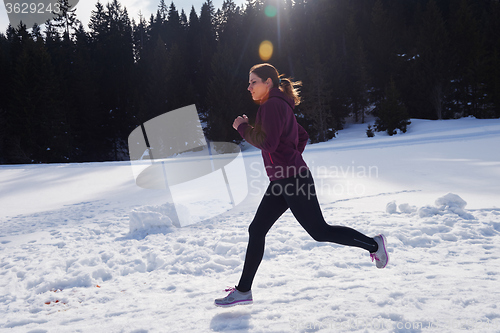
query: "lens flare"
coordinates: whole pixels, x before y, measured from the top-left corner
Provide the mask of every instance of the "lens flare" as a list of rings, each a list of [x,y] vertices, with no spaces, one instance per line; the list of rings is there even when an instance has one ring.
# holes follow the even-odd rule
[[[262,42],[259,47],[259,53],[260,57],[263,61],[267,61],[272,57],[273,51],[273,45],[270,41],[266,40]]]
[[[277,9],[276,7],[272,5],[268,5],[265,9],[265,15],[268,17],[275,17],[277,14]]]

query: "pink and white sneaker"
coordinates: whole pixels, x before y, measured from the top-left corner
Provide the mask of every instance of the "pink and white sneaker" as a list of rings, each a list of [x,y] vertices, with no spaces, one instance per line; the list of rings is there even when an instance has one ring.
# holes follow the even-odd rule
[[[214,304],[219,307],[229,307],[237,305],[244,305],[253,303],[252,292],[251,290],[247,292],[241,292],[237,290],[238,289],[234,288],[229,288],[224,291],[230,292],[226,297],[217,299],[215,300]]]
[[[374,239],[378,245],[378,249],[375,253],[370,253],[370,256],[372,260],[372,263],[375,259],[376,267],[380,269],[381,269],[386,267],[388,263],[389,259],[389,256],[386,247],[387,242],[386,237],[382,234],[380,234],[374,237]]]

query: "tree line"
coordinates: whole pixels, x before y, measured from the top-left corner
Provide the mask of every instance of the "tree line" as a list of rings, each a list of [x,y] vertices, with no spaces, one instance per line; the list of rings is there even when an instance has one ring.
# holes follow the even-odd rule
[[[230,127],[235,116],[245,113],[253,120],[257,109],[247,90],[249,68],[259,62],[270,62],[287,76],[303,82],[301,92],[304,102],[295,109],[299,121],[308,131],[313,143],[333,138],[351,116],[355,122],[364,122],[368,112],[377,115],[377,130],[387,130],[392,134],[405,129],[409,118],[442,119],[472,116],[479,118],[500,117],[500,3],[496,0],[281,0],[249,0],[241,7],[228,0],[218,9],[208,0],[201,7],[199,15],[193,6],[188,14],[160,0],[156,14],[131,20],[126,9],[116,0],[96,4],[87,28],[82,25],[66,0],[59,0],[61,12],[42,26],[25,27],[21,22],[0,35],[0,163],[35,163],[127,160],[127,139],[130,132],[142,123],[166,112],[195,103],[209,140],[239,142],[242,138]],[[265,39],[273,44],[271,59],[261,60],[258,47]]]

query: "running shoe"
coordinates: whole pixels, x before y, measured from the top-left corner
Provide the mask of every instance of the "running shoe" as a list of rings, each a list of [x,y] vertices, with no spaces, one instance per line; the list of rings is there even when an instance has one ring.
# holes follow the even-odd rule
[[[372,263],[375,259],[376,267],[380,269],[381,269],[386,267],[388,263],[389,259],[389,256],[386,247],[387,242],[386,237],[382,234],[380,234],[374,237],[374,239],[378,245],[378,250],[375,252],[370,254],[370,256],[372,260]]]
[[[241,305],[252,304],[253,302],[252,294],[251,290],[247,292],[241,292],[234,288],[229,288],[224,291],[230,292],[226,297],[222,298],[216,299],[214,303],[216,306],[223,307],[229,307],[237,305]]]

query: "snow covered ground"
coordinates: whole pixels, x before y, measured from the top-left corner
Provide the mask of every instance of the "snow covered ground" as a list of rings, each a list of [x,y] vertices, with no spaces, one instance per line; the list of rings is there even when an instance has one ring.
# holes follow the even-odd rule
[[[240,205],[220,216],[183,228],[172,226],[172,201],[167,191],[141,189],[135,185],[129,162],[106,163],[0,166],[0,332],[405,332],[500,332],[499,280],[500,274],[500,120],[465,119],[440,121],[413,120],[407,133],[390,137],[378,132],[374,138],[366,138],[366,125],[352,125],[329,142],[307,146],[304,156],[313,172],[324,215],[329,223],[351,226],[369,235],[383,232],[388,238],[391,261],[386,269],[378,270],[363,250],[312,241],[288,211],[268,233],[265,256],[253,286],[254,304],[226,309],[213,307],[213,299],[226,295],[224,288],[238,283],[246,248],[247,228],[267,184],[258,150],[244,150],[249,195]]]

